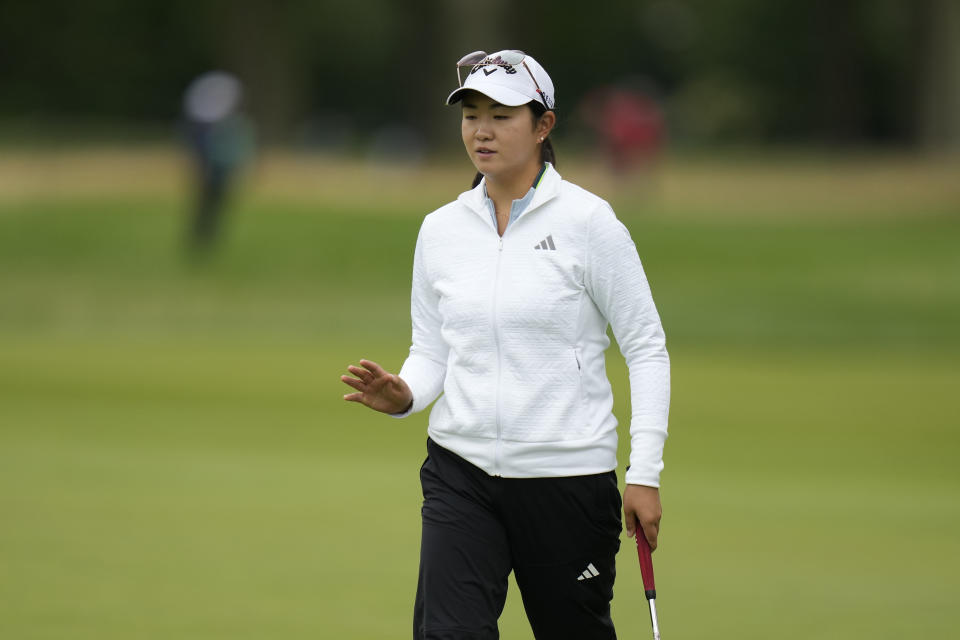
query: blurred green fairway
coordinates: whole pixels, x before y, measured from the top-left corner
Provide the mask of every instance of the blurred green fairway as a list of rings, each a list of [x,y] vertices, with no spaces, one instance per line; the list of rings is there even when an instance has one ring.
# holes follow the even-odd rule
[[[438,171],[397,199],[396,176],[382,183],[357,166],[355,182],[334,190],[344,175],[300,168],[304,184],[250,189],[239,197],[220,251],[204,265],[190,264],[180,250],[185,200],[176,180],[130,189],[123,164],[92,188],[81,165],[70,180],[0,164],[0,639],[409,638],[419,542],[419,467],[424,454],[426,413],[400,422],[342,402],[341,371],[364,356],[397,370],[409,343],[408,291],[413,248],[421,216],[459,192],[471,176],[464,160],[462,175]],[[960,545],[960,191],[916,186],[924,167],[901,172],[873,167],[758,162],[731,166],[704,160],[669,167],[651,196],[612,183],[612,201],[637,242],[665,325],[673,363],[673,400],[662,492],[665,510],[661,547],[655,555],[661,622],[667,638],[824,639],[948,638],[956,636]],[[633,546],[624,538],[613,610],[621,638],[649,637],[649,623]],[[501,622],[502,638],[531,638],[515,588]],[[623,435],[629,410],[624,365],[614,347],[609,357]],[[832,195],[814,187],[840,183]]]

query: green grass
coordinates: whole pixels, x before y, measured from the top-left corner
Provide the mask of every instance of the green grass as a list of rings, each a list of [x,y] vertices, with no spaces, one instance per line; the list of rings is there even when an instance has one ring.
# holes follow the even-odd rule
[[[408,291],[412,249],[422,211],[384,203],[383,212],[253,199],[238,204],[221,251],[205,264],[189,264],[180,251],[180,199],[89,196],[0,203],[0,638],[408,638],[419,540],[418,468],[424,452],[426,414],[399,422],[342,402],[338,377],[346,364],[366,356],[398,368],[408,347]],[[618,209],[637,240],[667,330],[673,363],[673,400],[666,460],[662,546],[655,556],[662,627],[673,638],[893,639],[909,634],[941,639],[952,635],[960,587],[954,575],[960,544],[958,389],[960,382],[960,216],[919,211],[875,219],[776,217],[753,221],[650,214],[646,206]],[[625,538],[613,607],[620,637],[643,637],[649,628],[635,557]],[[503,638],[531,638],[515,588],[501,623]],[[624,365],[613,348],[609,366],[622,419],[629,414]]]

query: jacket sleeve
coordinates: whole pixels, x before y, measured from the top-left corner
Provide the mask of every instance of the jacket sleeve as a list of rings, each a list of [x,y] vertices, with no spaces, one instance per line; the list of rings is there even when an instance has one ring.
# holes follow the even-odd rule
[[[585,282],[589,295],[609,322],[629,370],[631,401],[631,442],[630,465],[626,474],[626,483],[658,487],[667,430],[670,393],[670,367],[664,333],[638,253],[627,229],[605,203],[592,214],[589,227],[585,273]]]
[[[407,383],[413,394],[413,403],[408,411],[393,416],[400,418],[423,410],[437,398],[443,389],[449,348],[441,334],[441,319],[438,307],[440,301],[431,284],[424,254],[424,223],[419,233],[415,251],[411,295],[412,342],[409,354],[398,375]]]

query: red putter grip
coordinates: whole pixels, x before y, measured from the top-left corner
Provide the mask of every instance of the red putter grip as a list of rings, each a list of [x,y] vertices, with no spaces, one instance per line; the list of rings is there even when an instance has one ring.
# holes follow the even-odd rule
[[[650,546],[643,532],[642,527],[638,524],[635,534],[636,538],[638,555],[644,587],[648,599],[656,598],[655,589],[654,573]]]

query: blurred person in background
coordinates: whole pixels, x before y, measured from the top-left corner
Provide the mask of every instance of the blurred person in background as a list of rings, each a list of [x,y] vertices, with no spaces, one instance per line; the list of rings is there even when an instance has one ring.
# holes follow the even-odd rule
[[[580,107],[581,117],[598,137],[605,156],[617,173],[625,173],[650,167],[658,158],[664,145],[665,131],[664,117],[661,106],[651,92],[628,86],[611,85],[595,89],[587,95]]]
[[[477,172],[471,190],[424,218],[415,248],[412,291],[412,347],[398,375],[364,359],[340,379],[354,390],[343,398],[400,418],[421,411],[439,397],[430,414],[426,459],[420,471],[423,494],[421,556],[414,614],[414,638],[496,638],[510,572],[514,572],[536,638],[616,638],[610,611],[623,513],[628,534],[642,535],[656,548],[661,512],[659,483],[669,404],[669,363],[663,331],[638,254],[628,232],[604,200],[560,178],[549,136],[556,122],[554,85],[542,65],[522,52],[507,50],[491,55],[479,51],[464,57],[457,66],[470,68],[467,78],[447,99],[448,104],[462,103],[462,140]],[[622,500],[617,481],[617,422],[604,362],[609,322],[630,368],[632,411],[630,464]]]
[[[235,76],[222,71],[210,71],[194,79],[185,91],[183,105],[187,141],[194,161],[197,191],[189,228],[188,243],[194,254],[205,254],[214,243],[222,225],[223,212],[234,174],[253,155],[254,141],[253,126],[240,110],[243,94],[242,84]]]

